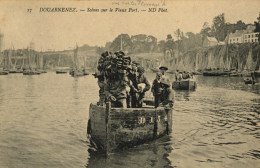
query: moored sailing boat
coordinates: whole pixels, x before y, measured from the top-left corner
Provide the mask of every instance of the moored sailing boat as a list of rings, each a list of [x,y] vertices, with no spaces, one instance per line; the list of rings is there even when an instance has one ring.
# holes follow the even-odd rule
[[[56,70],[56,74],[64,74],[68,72],[66,71],[61,69],[60,66],[60,56],[59,54],[58,65],[58,69]]]
[[[74,51],[74,64],[72,70],[70,71],[70,75],[74,77],[78,77],[87,75],[89,74],[84,73],[84,70],[82,69],[80,69],[78,55],[78,45],[76,45],[76,47]]]
[[[35,58],[34,51],[33,51],[30,49],[28,49],[28,63],[29,69],[23,71],[23,75],[40,75],[41,73],[41,72],[34,70],[33,65],[31,64],[35,64]]]

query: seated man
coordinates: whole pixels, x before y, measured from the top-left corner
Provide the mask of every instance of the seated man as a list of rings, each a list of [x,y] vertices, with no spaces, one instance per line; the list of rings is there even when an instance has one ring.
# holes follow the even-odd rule
[[[177,79],[180,81],[183,79],[183,76],[182,72],[179,72]]]

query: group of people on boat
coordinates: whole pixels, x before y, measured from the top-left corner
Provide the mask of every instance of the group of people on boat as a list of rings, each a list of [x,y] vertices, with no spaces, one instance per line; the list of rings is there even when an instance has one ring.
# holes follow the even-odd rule
[[[192,79],[193,78],[193,74],[189,72],[183,71],[184,72],[177,70],[176,69],[175,75],[175,79],[176,81],[180,81],[186,79]]]
[[[174,96],[170,86],[170,81],[165,76],[166,67],[162,67],[160,72],[157,73],[156,78],[153,83],[152,88],[147,78],[144,74],[145,70],[138,62],[132,61],[130,57],[121,51],[113,53],[107,51],[102,54],[98,61],[97,70],[95,74],[92,74],[98,79],[99,91],[99,100],[98,105],[103,106],[105,102],[111,102],[111,107],[126,108],[139,108],[143,107],[143,102],[145,95],[145,93],[151,89],[155,98],[155,107],[158,107],[160,105],[173,105],[173,100]]]

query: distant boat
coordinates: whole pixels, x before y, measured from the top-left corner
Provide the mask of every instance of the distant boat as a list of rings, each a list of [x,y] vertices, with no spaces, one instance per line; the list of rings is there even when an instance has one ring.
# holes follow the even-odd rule
[[[111,153],[119,149],[123,149],[126,147],[130,147],[150,141],[169,134],[172,130],[172,108],[168,108],[162,107],[154,108],[154,106],[147,106],[143,108],[115,108],[111,107],[110,103],[107,103],[106,106],[99,106],[95,104],[90,104],[89,113],[89,118],[87,132],[91,137],[90,140],[99,149],[107,154]]]
[[[86,72],[85,67],[85,62],[84,65],[84,69],[80,69],[79,67],[79,63],[77,62],[79,62],[78,57],[78,47],[76,44],[76,47],[74,51],[74,66],[72,70],[71,70],[69,74],[74,77],[79,77],[87,75],[90,75],[88,74],[90,73]]]
[[[41,73],[41,72],[34,70],[33,71],[32,64],[35,64],[35,60],[33,59],[35,59],[35,55],[34,55],[32,50],[30,49],[28,49],[28,61],[29,69],[23,71],[23,75],[40,75]]]
[[[64,74],[68,72],[66,71],[61,69],[60,64],[60,56],[59,54],[58,65],[58,70],[56,70],[56,74]]]
[[[8,71],[0,71],[0,75],[8,75]]]
[[[206,70],[208,71],[203,71],[203,76],[222,76],[229,75],[232,73],[230,72],[218,70]]]
[[[56,74],[66,74],[67,72],[68,71],[62,70],[56,70]]]
[[[24,70],[23,75],[40,75],[41,73],[41,72],[30,70],[26,71],[25,72]]]
[[[197,88],[197,84],[195,79],[183,79],[180,81],[174,81],[172,85],[172,89],[177,90],[195,90]]]

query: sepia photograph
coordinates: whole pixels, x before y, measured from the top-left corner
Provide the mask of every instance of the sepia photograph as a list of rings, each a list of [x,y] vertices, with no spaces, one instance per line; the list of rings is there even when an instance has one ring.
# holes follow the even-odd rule
[[[260,9],[260,0],[50,0],[0,0],[0,168],[255,168],[260,166]]]

